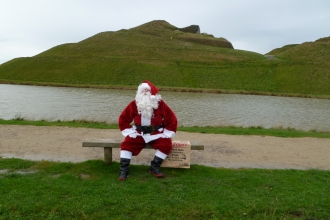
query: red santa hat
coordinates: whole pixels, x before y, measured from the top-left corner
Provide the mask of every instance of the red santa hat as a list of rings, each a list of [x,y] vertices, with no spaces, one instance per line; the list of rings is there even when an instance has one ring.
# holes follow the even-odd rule
[[[144,80],[143,83],[140,84],[138,88],[138,92],[139,90],[140,92],[144,89],[149,89],[151,91],[151,95],[156,95],[158,93],[159,89],[150,82],[146,80]]]

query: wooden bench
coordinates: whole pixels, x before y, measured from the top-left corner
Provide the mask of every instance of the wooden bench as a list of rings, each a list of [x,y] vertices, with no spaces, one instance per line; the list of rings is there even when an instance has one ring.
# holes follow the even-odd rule
[[[112,148],[120,148],[121,140],[109,139],[87,139],[83,141],[82,146],[83,147],[103,147],[104,149],[104,162],[107,164],[111,164],[112,162]],[[191,150],[204,150],[204,145],[197,144],[195,143],[191,143]],[[145,148],[143,149],[153,149],[153,148],[150,144],[146,144]]]

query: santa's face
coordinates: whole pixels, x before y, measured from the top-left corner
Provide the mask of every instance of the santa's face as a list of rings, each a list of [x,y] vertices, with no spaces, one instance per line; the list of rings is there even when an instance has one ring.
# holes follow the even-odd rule
[[[152,96],[149,89],[144,89],[139,93],[137,94],[135,99],[139,114],[143,114],[141,115],[148,118],[151,118],[153,114],[153,109],[157,109],[158,107],[158,100],[154,97],[156,96]]]
[[[151,91],[147,88],[146,88],[142,90],[142,93],[147,94],[145,93],[149,92]]]

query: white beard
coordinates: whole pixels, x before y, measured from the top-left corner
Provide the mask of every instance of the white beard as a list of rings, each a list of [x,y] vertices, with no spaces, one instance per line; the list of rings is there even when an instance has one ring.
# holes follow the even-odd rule
[[[159,97],[151,95],[150,92],[143,93],[143,92],[141,93],[137,93],[137,94],[135,98],[138,111],[139,114],[146,118],[150,118],[149,119],[153,116],[153,109],[157,109],[158,107],[158,105]]]

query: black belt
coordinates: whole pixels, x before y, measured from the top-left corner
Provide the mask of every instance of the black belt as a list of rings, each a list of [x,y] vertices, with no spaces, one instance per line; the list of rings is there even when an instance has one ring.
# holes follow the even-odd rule
[[[141,126],[135,125],[137,129],[144,133],[145,134],[154,132],[161,128],[163,128],[163,127],[162,125],[158,126]]]

